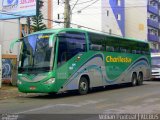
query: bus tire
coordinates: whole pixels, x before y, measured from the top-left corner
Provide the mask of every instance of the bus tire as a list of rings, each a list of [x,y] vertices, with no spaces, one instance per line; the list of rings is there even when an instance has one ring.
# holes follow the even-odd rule
[[[140,72],[138,76],[138,82],[137,83],[138,85],[142,85],[143,83],[143,74]]]
[[[81,77],[80,82],[79,80],[79,85],[78,92],[80,95],[84,95],[88,93],[89,89],[89,84],[88,80],[84,77]]]
[[[132,75],[131,84],[132,86],[136,86],[137,84],[137,76],[134,72]]]

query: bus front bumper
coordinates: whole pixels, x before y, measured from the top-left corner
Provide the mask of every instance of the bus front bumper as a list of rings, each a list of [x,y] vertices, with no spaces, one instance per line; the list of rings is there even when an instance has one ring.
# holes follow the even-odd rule
[[[46,93],[57,92],[58,91],[55,86],[53,82],[52,84],[52,81],[40,82],[42,81],[36,82],[27,82],[18,80],[17,85],[18,83],[18,89],[20,92],[27,93]]]

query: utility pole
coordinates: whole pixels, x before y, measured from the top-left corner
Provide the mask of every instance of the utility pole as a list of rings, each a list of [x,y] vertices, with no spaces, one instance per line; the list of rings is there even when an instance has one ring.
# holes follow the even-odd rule
[[[30,34],[30,23],[31,25],[30,21],[30,17],[27,17],[27,21],[28,29],[28,34]]]
[[[70,28],[70,3],[69,5],[70,0],[65,0],[64,14],[64,27],[66,28]]]

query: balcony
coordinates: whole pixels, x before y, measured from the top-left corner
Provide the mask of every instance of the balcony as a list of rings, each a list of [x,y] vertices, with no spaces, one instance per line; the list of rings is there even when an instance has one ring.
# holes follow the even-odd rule
[[[159,23],[153,20],[149,19],[147,21],[148,26],[155,27],[153,28],[159,29]]]
[[[159,13],[159,12],[158,8],[154,7],[150,5],[148,5],[148,12],[154,13],[154,14],[158,15]]]
[[[159,42],[159,37],[155,35],[149,34],[148,35],[148,41],[157,42]]]

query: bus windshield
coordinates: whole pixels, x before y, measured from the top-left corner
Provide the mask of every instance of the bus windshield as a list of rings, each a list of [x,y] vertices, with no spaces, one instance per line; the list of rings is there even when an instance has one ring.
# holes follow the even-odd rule
[[[54,54],[52,50],[55,48],[49,47],[49,38],[51,34],[35,34],[37,35],[33,35],[23,38],[22,43],[21,51],[19,61],[19,67],[18,72],[21,73],[40,74],[38,73],[49,72],[53,67],[53,60]]]

